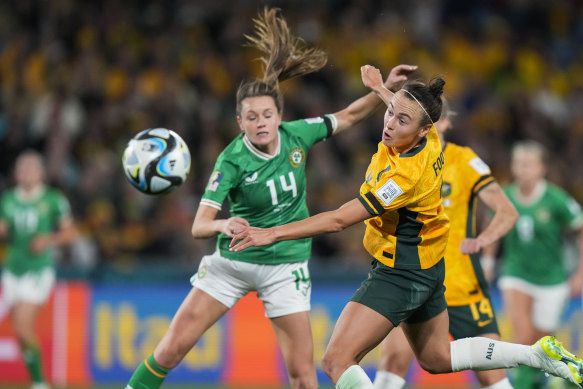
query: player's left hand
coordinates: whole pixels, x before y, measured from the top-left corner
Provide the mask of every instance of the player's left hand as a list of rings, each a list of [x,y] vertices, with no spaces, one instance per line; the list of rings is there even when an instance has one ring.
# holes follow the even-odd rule
[[[249,247],[256,246],[263,246],[268,245],[275,242],[275,237],[273,233],[270,229],[265,229],[253,227],[248,227],[235,233],[229,245],[229,250],[234,252],[241,251]]]
[[[379,69],[371,65],[365,65],[361,67],[361,77],[364,85],[374,91],[380,88],[382,88],[383,84],[382,76]]]
[[[408,75],[409,75],[418,69],[418,65],[411,65],[401,64],[392,68],[384,84],[387,89],[391,90],[398,89],[404,82],[408,80]]]
[[[484,247],[483,243],[480,239],[476,238],[467,238],[463,240],[462,241],[460,245],[460,252],[465,255],[474,254],[478,252]]]
[[[30,244],[29,249],[31,253],[36,255],[41,253],[47,249],[50,246],[51,242],[51,237],[47,234],[40,234],[35,236],[32,240]]]

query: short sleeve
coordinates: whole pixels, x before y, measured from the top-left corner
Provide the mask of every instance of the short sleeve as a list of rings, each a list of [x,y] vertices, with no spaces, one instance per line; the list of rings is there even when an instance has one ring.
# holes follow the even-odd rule
[[[221,156],[217,161],[210,177],[204,193],[201,200],[201,204],[209,206],[219,210],[222,210],[222,205],[229,192],[237,182],[238,178],[238,170],[231,162],[227,161]]]
[[[393,210],[401,208],[407,205],[415,183],[409,178],[396,172],[392,174],[385,174],[375,187],[359,196],[359,200],[372,215],[379,216],[389,210]]]
[[[583,214],[581,208],[579,204],[575,199],[565,192],[561,191],[560,195],[561,201],[561,208],[560,206],[561,217],[565,224],[574,229],[580,228],[583,224]]]
[[[62,193],[57,191],[55,194],[55,212],[57,220],[64,220],[72,218],[72,213],[70,204],[66,196]]]
[[[495,181],[495,179],[492,175],[489,167],[474,151],[469,148],[465,148],[465,169],[466,173],[465,180],[470,183],[472,183],[472,193],[476,194],[484,188]]]
[[[336,118],[332,115],[324,115],[326,116],[303,119],[282,123],[282,126],[292,135],[301,138],[307,148],[318,142],[328,138],[332,135],[336,127]]]

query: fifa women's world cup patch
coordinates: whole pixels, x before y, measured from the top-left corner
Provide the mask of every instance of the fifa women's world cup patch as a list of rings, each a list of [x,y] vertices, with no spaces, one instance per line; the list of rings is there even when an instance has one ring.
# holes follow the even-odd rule
[[[469,165],[477,172],[481,175],[491,174],[491,172],[489,167],[483,160],[478,157],[469,161]]]
[[[385,206],[387,206],[395,199],[404,192],[403,191],[393,179],[389,179],[388,181],[375,191],[375,193]]]
[[[213,172],[209,180],[208,184],[207,189],[211,191],[216,191],[224,175],[224,174],[218,171],[214,171],[216,172]]]
[[[289,154],[289,158],[291,165],[295,168],[299,167],[300,166],[304,163],[306,158],[304,150],[300,147],[296,147],[291,150]]]

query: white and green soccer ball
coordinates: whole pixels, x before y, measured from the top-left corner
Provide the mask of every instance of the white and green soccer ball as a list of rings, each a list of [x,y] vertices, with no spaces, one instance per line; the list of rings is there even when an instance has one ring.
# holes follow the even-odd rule
[[[191,160],[189,149],[183,139],[174,131],[164,128],[154,128],[141,131],[130,140],[123,154],[122,161],[124,172],[130,183],[141,192],[152,195],[165,194],[173,191],[185,182],[190,170]]]

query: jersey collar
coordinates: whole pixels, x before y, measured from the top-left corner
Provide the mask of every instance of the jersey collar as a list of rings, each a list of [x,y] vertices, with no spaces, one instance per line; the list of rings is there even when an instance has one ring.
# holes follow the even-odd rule
[[[17,186],[15,189],[15,194],[19,201],[24,202],[31,202],[37,200],[44,193],[45,187],[44,185],[38,185],[30,191],[25,191],[21,188]]]
[[[530,206],[538,202],[542,197],[546,191],[547,185],[547,181],[543,179],[538,182],[537,183],[533,191],[530,195],[526,196],[522,195],[517,185],[515,188],[515,195],[518,203],[524,206]]]
[[[248,149],[255,155],[260,158],[265,160],[269,160],[279,155],[281,148],[281,135],[278,129],[278,143],[277,148],[274,154],[273,155],[263,152],[254,146],[251,141],[250,141],[246,135],[243,136],[243,142]]]

